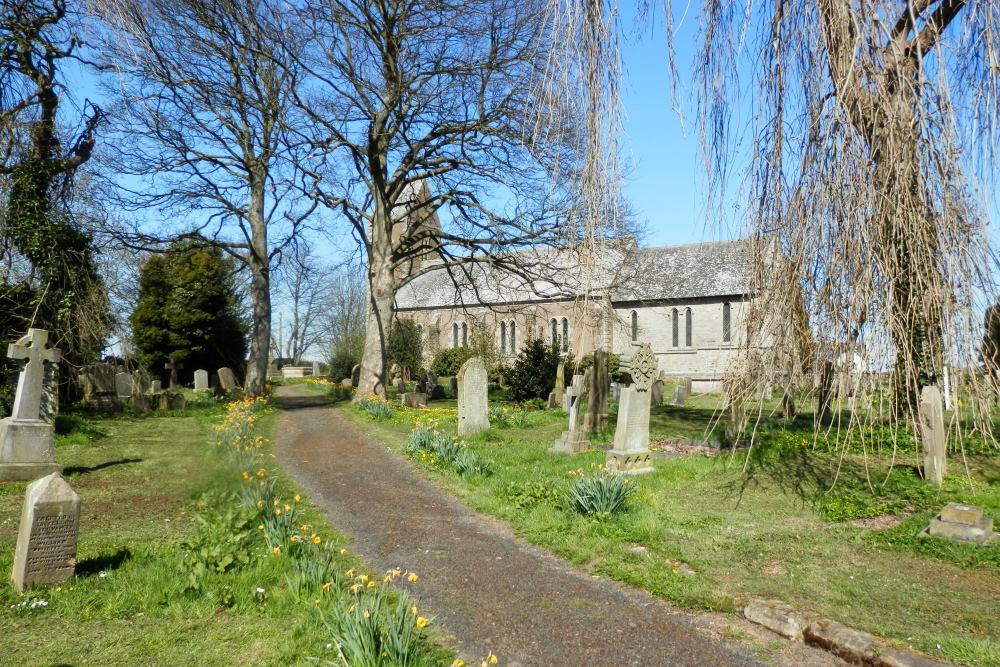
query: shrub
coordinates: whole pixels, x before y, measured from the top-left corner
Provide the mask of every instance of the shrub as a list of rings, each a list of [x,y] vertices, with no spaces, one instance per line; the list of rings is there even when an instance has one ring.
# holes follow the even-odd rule
[[[514,362],[508,374],[509,396],[516,401],[525,401],[535,398],[544,400],[554,388],[559,359],[559,352],[555,346],[547,347],[544,342],[536,338],[527,343]],[[571,365],[567,364],[567,370]]]
[[[633,480],[622,475],[613,473],[601,469],[589,476],[581,476],[576,478],[571,487],[567,501],[571,510],[587,516],[607,516],[617,511],[624,509],[629,498],[635,492],[637,487]]]
[[[423,358],[423,351],[420,331],[412,319],[400,319],[392,324],[386,343],[386,360],[389,365],[396,364],[402,369],[404,379],[408,379],[416,374],[421,367]]]
[[[467,347],[457,347],[453,348],[442,348],[437,351],[431,364],[431,369],[439,376],[456,376],[461,367],[467,360],[473,356],[472,350]]]

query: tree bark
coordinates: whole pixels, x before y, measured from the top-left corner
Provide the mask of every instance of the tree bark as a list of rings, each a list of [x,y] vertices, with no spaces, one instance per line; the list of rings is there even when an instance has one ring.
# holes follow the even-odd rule
[[[268,230],[264,210],[265,191],[263,178],[258,178],[251,186],[251,201],[248,213],[248,222],[251,229],[251,238],[247,260],[251,273],[250,289],[253,311],[253,319],[248,362],[244,386],[245,392],[251,395],[257,395],[263,392],[267,377],[268,353],[270,348],[271,332],[270,265],[268,250]]]
[[[386,396],[386,354],[385,345],[391,320],[395,293],[395,287],[392,268],[392,246],[388,207],[383,200],[376,203],[369,246],[369,277],[368,314],[359,385],[354,400],[357,401],[374,394],[382,397]]]

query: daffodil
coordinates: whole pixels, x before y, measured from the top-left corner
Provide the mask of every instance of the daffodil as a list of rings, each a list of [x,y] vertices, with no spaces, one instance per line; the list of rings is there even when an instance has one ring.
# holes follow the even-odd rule
[[[420,616],[422,617],[417,617],[416,622],[416,628],[420,629],[424,628],[428,623],[428,618]]]
[[[412,583],[414,583],[418,581],[419,577],[416,573],[411,573],[407,576],[407,580]]]

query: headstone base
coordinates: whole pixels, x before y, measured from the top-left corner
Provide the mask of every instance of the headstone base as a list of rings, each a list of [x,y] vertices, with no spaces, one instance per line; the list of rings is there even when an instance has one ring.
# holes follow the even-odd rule
[[[932,519],[928,527],[920,534],[924,536],[929,535],[957,541],[969,542],[985,546],[989,545],[997,535],[993,531],[993,520],[984,516],[982,508],[975,506],[949,503],[936,518]]]
[[[555,440],[553,447],[549,450],[554,453],[564,453],[573,454],[583,452],[590,449],[590,441],[579,432],[564,431],[561,437]]]
[[[407,407],[416,408],[427,408],[427,395],[419,392],[408,392],[401,395],[401,404]]]
[[[35,479],[53,472],[62,471],[62,466],[56,463],[53,442],[54,429],[52,425],[40,420],[19,420],[11,418],[0,419],[0,481],[22,481]]]
[[[606,454],[606,466],[609,471],[633,475],[650,473],[654,471],[652,464],[652,452],[648,450],[644,451],[627,451],[609,450]]]

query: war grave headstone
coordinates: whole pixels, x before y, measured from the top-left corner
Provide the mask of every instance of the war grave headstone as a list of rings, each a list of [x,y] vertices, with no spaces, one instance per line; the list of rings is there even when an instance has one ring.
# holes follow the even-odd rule
[[[946,458],[946,434],[943,417],[942,401],[940,391],[936,386],[924,386],[921,391],[921,395],[918,411],[920,427],[920,437],[924,460],[924,478],[937,486],[942,486],[947,465]]]
[[[563,432],[561,436],[555,440],[554,444],[550,451],[557,453],[577,453],[589,449],[590,443],[582,426],[581,418],[588,403],[588,378],[583,375],[574,375],[571,386],[564,391],[569,404],[568,417],[568,430]],[[589,374],[593,369],[588,369]]]
[[[488,376],[485,361],[479,356],[469,358],[461,367],[457,375],[458,389],[457,397],[458,401],[458,435],[471,436],[490,428],[488,413]]]
[[[115,375],[115,388],[116,394],[119,399],[129,399],[132,397],[133,389],[133,378],[130,372],[120,372]]]
[[[176,389],[179,383],[178,374],[179,370],[183,369],[184,364],[174,359],[171,359],[164,365],[164,369],[169,371],[169,389]]]
[[[210,391],[209,382],[209,374],[207,370],[203,369],[199,369],[194,372],[194,391]]]
[[[57,471],[33,482],[27,487],[16,547],[12,577],[15,587],[19,592],[33,585],[58,583],[73,576],[76,563],[76,551],[80,512],[80,497]]]
[[[228,392],[236,388],[237,386],[234,374],[231,368],[223,367],[218,369],[217,373],[220,387],[224,392]]]
[[[997,540],[999,536],[993,530],[993,520],[985,516],[981,507],[955,503],[948,503],[938,516],[932,519],[928,527],[919,534],[923,536],[929,535],[957,541],[970,542],[981,545],[986,546]]]
[[[60,357],[60,350],[46,347],[48,332],[40,329],[30,329],[26,335],[8,346],[8,357],[19,360],[28,359],[19,374],[12,413],[10,417],[0,420],[0,481],[28,480],[62,470],[62,466],[56,463],[53,443],[54,427],[40,418],[41,399],[44,379],[44,365],[57,363]]]
[[[608,402],[610,387],[610,379],[608,371],[607,354],[602,348],[594,351],[594,360],[590,374],[586,376],[588,383],[587,388],[588,398],[587,411],[584,417],[583,427],[586,432],[594,435],[607,426],[608,420]]]
[[[632,384],[622,389],[613,447],[606,455],[606,465],[608,469],[630,474],[640,474],[652,472],[652,452],[648,449],[649,437],[650,395],[653,382],[657,374],[657,361],[648,342],[637,346],[628,364],[629,373],[632,378]]]

